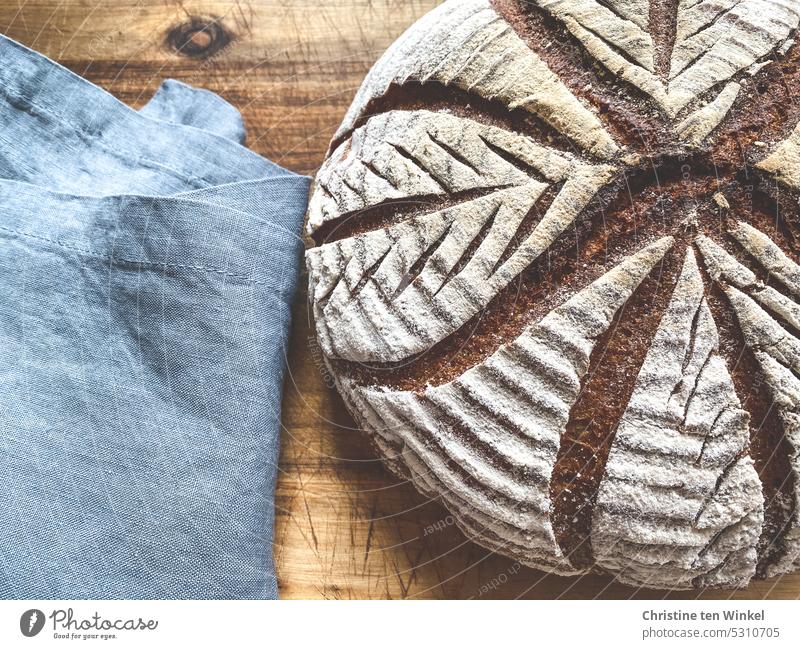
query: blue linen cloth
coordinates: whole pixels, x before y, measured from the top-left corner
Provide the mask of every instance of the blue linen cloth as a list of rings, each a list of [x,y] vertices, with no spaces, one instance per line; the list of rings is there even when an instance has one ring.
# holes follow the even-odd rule
[[[273,598],[278,596],[271,549],[283,367],[302,242],[299,236],[310,182],[243,148],[244,128],[239,112],[214,94],[168,80],[140,113],[45,57],[0,35],[0,479],[0,597],[40,599],[138,599]]]

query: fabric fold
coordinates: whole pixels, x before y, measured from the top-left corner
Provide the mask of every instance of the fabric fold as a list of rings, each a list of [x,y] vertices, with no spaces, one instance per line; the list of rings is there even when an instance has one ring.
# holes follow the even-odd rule
[[[245,130],[238,111],[214,94],[168,80],[139,113],[40,54],[0,35],[0,291],[0,597],[42,599],[136,599],[275,598],[278,592],[271,552],[282,382],[302,241],[299,235],[311,180],[288,171],[241,146]]]
[[[240,144],[244,144],[246,137],[246,129],[240,113],[236,108],[219,96],[207,90],[193,87],[173,79],[165,79],[150,101],[139,110],[140,114],[153,119],[188,126],[192,126],[224,137]]]

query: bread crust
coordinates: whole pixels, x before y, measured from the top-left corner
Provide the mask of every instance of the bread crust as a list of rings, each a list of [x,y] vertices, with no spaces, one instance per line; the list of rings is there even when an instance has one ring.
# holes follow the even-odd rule
[[[654,7],[646,0],[449,0],[411,27],[377,62],[357,94],[317,176],[307,229],[318,245],[306,251],[310,303],[321,348],[345,402],[390,468],[449,509],[463,531],[476,542],[531,566],[565,575],[602,570],[633,586],[673,589],[743,587],[753,578],[786,574],[800,565],[800,304],[800,268],[793,229],[800,216],[793,193],[800,191],[800,115],[787,122],[770,97],[770,66],[799,58],[792,41],[800,19],[800,0],[679,0]],[[744,108],[764,85],[768,116],[750,116]],[[608,366],[623,355],[634,364],[634,372]],[[638,317],[648,325],[620,336]],[[735,148],[731,127],[746,132]],[[800,89],[800,73],[786,83]],[[609,383],[598,391],[593,376]]]

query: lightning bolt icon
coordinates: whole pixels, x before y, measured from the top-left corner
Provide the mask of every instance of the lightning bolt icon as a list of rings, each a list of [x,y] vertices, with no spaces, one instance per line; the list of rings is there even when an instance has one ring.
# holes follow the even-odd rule
[[[31,631],[36,623],[38,619],[38,615],[36,611],[33,611],[30,616],[29,623],[29,631]]]

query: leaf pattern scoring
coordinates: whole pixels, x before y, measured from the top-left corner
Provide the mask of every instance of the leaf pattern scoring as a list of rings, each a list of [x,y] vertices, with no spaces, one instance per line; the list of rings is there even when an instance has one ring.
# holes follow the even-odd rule
[[[322,351],[346,403],[392,470],[411,481],[422,494],[442,500],[469,538],[533,567],[568,575],[601,569],[634,586],[673,589],[745,586],[752,578],[783,574],[800,568],[800,269],[794,229],[800,221],[800,126],[790,110],[778,110],[762,141],[745,140],[741,164],[718,163],[713,153],[721,129],[732,117],[762,127],[740,108],[776,60],[794,55],[800,0],[673,0],[660,8],[645,0],[448,0],[407,31],[375,65],[358,92],[318,174],[307,225],[318,245],[308,250],[309,298]],[[654,326],[636,373],[607,388],[627,395],[603,441],[591,447],[592,466],[574,470],[574,485],[589,484],[582,472],[600,471],[597,485],[567,506],[552,497],[556,470],[575,444],[586,444],[574,409],[587,397],[586,384],[606,362],[615,328],[626,325],[627,306],[668,281],[664,307],[649,314]],[[639,110],[661,124],[664,151],[642,150],[629,123],[614,118],[589,87],[579,90],[563,70],[588,56],[607,72],[597,83],[628,89]],[[503,325],[504,291],[515,283],[530,289],[564,249],[575,250],[563,286],[554,281],[524,327],[508,338]],[[488,312],[500,323],[478,350],[451,362],[441,348]],[[542,18],[540,41],[523,38],[505,8],[511,5]],[[592,558],[591,566],[569,551],[555,533],[554,520],[570,511],[571,532]],[[473,98],[476,105],[425,106],[426,91],[448,98],[442,88]],[[784,474],[776,476],[757,443],[778,439]],[[553,71],[548,49],[569,46],[582,53]],[[393,106],[394,89],[415,87],[420,100],[413,105]],[[437,360],[448,370],[444,379],[431,381],[426,364]],[[743,191],[754,173],[761,179],[758,202]],[[743,368],[731,349],[740,344],[754,365]],[[762,395],[771,400],[772,419],[759,410]],[[556,27],[573,39],[570,45],[552,39]]]

